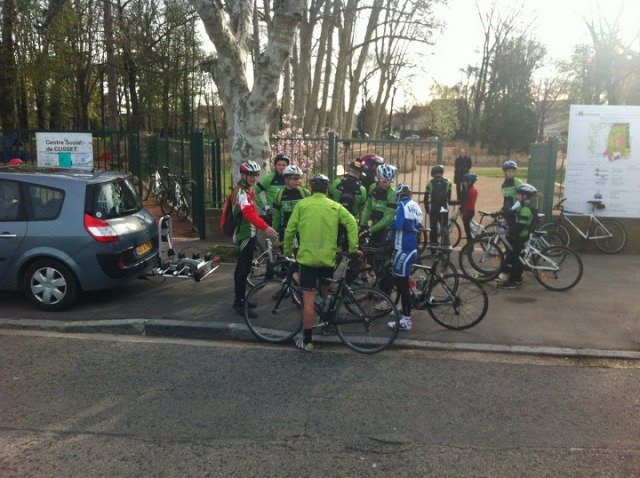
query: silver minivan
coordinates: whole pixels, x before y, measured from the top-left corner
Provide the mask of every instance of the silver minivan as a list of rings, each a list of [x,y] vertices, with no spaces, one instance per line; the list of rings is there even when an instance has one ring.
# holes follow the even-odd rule
[[[22,291],[28,300],[43,310],[54,311],[64,310],[74,303],[82,291],[91,291],[120,286],[146,274],[158,261],[158,232],[155,217],[144,208],[129,175],[115,172],[83,172],[68,170],[35,168],[22,165],[0,168],[0,290]]]

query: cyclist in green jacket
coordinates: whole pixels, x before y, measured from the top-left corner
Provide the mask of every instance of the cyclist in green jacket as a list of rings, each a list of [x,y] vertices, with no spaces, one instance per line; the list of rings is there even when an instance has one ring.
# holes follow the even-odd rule
[[[329,190],[329,196],[335,201],[343,205],[355,218],[358,222],[367,199],[367,193],[365,188],[361,183],[360,179],[365,169],[359,160],[353,160],[349,165],[349,171],[343,177],[335,179],[331,184]],[[348,243],[346,231],[341,225],[339,232],[339,246],[344,250],[348,250]]]
[[[290,163],[290,158],[283,153],[279,153],[274,159],[274,171],[268,174],[259,180],[254,187],[256,194],[256,205],[258,209],[264,211],[263,218],[268,224],[272,224],[273,205],[278,193],[285,187],[285,180],[283,174],[284,170]]]
[[[498,284],[498,288],[511,290],[520,287],[522,283],[522,265],[520,261],[520,256],[525,244],[531,233],[535,228],[537,220],[537,210],[534,204],[534,198],[537,191],[535,187],[529,184],[523,183],[516,188],[517,202],[516,208],[514,212],[514,223],[509,229],[509,239],[512,249],[507,251],[507,256],[506,260],[509,271],[509,276],[507,280]]]
[[[350,252],[356,252],[358,244],[358,229],[356,221],[352,214],[343,206],[328,198],[329,178],[319,173],[309,181],[312,195],[299,201],[291,214],[285,231],[284,242],[284,255],[292,255],[295,237],[299,235],[299,249],[296,257],[300,272],[300,287],[303,292],[303,333],[296,336],[295,342],[297,347],[310,352],[313,348],[312,333],[314,310],[314,302],[319,279],[321,295],[326,298],[329,286],[326,279],[332,277],[336,258],[338,226],[343,224],[347,231]]]
[[[278,194],[273,205],[273,228],[279,231],[279,237],[280,241],[284,241],[284,232],[293,210],[297,203],[302,199],[311,195],[310,191],[298,185],[303,174],[302,170],[296,165],[288,165],[284,170],[283,175],[285,179],[285,186]]]
[[[503,163],[502,167],[505,177],[505,179],[502,185],[503,207],[503,212],[507,218],[509,218],[511,210],[517,200],[517,188],[524,182],[515,176],[518,168],[516,161],[508,160]]]
[[[388,238],[391,226],[395,218],[396,204],[396,193],[395,189],[391,184],[397,175],[397,168],[388,164],[383,164],[377,167],[376,174],[376,183],[372,184],[368,192],[368,198],[362,216],[361,223],[363,227],[367,227],[371,237],[371,241],[377,244],[384,244],[388,242]]]

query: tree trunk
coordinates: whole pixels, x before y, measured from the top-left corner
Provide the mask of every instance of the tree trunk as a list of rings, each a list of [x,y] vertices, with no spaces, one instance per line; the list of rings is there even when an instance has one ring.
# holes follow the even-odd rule
[[[113,23],[111,4],[111,0],[103,0],[104,26],[106,61],[105,67],[107,75],[107,106],[106,129],[110,131],[116,131],[118,128],[117,79],[117,68],[115,62]]]
[[[275,112],[281,73],[285,63],[291,52],[297,28],[304,11],[305,0],[282,0],[276,3],[273,10],[272,26],[266,47],[255,60],[255,73],[253,87],[249,89],[247,77],[247,59],[251,49],[254,0],[237,0],[231,3],[226,15],[224,10],[215,3],[204,0],[190,0],[200,16],[208,35],[216,48],[217,58],[212,64],[210,72],[216,85],[227,114],[227,131],[233,164],[233,176],[236,181],[239,177],[239,163],[245,160],[252,160],[269,165],[271,153],[269,139],[269,126]]]
[[[16,108],[15,104],[16,82],[15,47],[13,39],[17,13],[15,0],[4,0],[1,11],[2,17],[2,36],[0,46],[0,63],[2,66],[0,69],[0,125],[6,129],[12,129],[16,128]]]

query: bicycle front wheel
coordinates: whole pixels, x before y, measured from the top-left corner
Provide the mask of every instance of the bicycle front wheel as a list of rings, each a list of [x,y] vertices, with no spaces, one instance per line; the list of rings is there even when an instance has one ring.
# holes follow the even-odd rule
[[[272,343],[279,343],[291,340],[302,328],[301,299],[296,291],[286,286],[283,281],[269,280],[260,283],[251,290],[245,300],[245,321],[248,327],[255,336],[264,341]],[[251,305],[256,305],[252,309]]]
[[[554,222],[549,222],[541,226],[538,230],[544,232],[550,244],[560,246],[569,246],[570,242],[570,236],[568,231],[566,227],[560,223]]]
[[[459,259],[459,264],[462,272],[468,276],[482,282],[488,282],[498,277],[504,266],[505,262],[505,255],[503,250],[497,245],[491,242],[492,236],[480,236],[465,245],[460,252]]]
[[[626,233],[622,225],[615,221],[611,220],[602,220],[600,224],[596,225],[593,235],[596,236],[608,236],[610,233],[610,237],[606,237],[599,239],[595,239],[596,246],[603,252],[610,254],[620,252],[626,244]]]
[[[455,247],[460,243],[461,237],[461,228],[457,221],[449,221],[448,227],[449,245]]]
[[[379,352],[390,346],[396,338],[399,329],[400,313],[393,305],[389,296],[379,290],[368,287],[352,288],[349,293],[346,289],[336,309],[335,324],[337,332],[341,340],[349,347],[356,352],[370,354]]]
[[[444,327],[453,330],[462,330],[470,328],[478,324],[485,316],[488,309],[488,296],[482,284],[478,281],[462,274],[454,274],[441,277],[437,277],[432,288],[429,292],[429,298],[427,310],[429,314],[435,322]],[[458,285],[452,287],[454,283]]]
[[[540,254],[535,256],[533,270],[536,280],[544,287],[550,290],[557,291],[565,291],[575,286],[581,279],[583,272],[583,266],[582,261],[578,254],[570,248],[563,246],[551,246],[542,250]]]

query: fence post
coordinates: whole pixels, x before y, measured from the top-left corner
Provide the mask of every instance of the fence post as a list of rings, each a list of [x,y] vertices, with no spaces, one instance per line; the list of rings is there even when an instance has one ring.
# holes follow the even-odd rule
[[[141,148],[141,142],[139,133],[130,134],[130,172],[139,179],[139,184],[140,190],[138,191],[141,196],[142,194],[142,183],[144,179],[142,173]],[[117,135],[117,144],[119,145],[120,137],[121,136]]]
[[[211,150],[213,167],[213,195],[214,193],[213,201],[216,208],[222,208],[225,194],[224,187],[224,181],[222,175],[222,147],[220,137],[215,137],[212,142],[212,146]]]
[[[335,179],[336,175],[337,155],[338,148],[337,147],[337,136],[335,132],[329,132],[328,137],[328,160],[327,164],[328,170],[328,176],[331,182]]]
[[[202,132],[195,132],[191,135],[190,148],[191,177],[196,181],[193,185],[192,198],[192,213],[193,223],[198,232],[200,239],[205,239],[204,188],[204,148],[203,146],[204,136]]]

